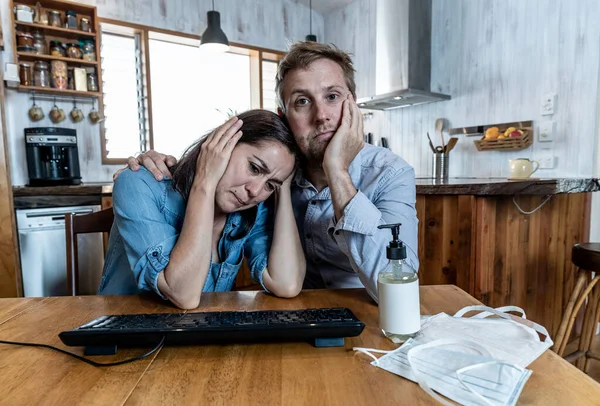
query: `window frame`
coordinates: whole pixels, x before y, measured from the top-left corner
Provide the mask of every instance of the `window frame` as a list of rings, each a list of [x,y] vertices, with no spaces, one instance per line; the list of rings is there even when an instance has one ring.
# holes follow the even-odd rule
[[[154,148],[154,138],[152,114],[152,94],[149,44],[151,39],[178,43],[186,45],[199,44],[201,37],[197,35],[168,30],[105,18],[98,18],[100,28],[104,31],[103,25],[109,28],[106,32],[118,35],[120,30],[127,35],[140,35],[141,42],[142,80],[145,119],[146,133],[146,150]],[[251,108],[263,108],[263,83],[262,60],[278,62],[285,56],[285,52],[238,43],[230,42],[230,52],[250,56],[251,104]],[[107,158],[104,120],[100,124],[102,165],[127,164],[127,158]],[[104,102],[99,100],[99,111],[102,117],[104,114]],[[118,32],[110,32],[113,28]]]

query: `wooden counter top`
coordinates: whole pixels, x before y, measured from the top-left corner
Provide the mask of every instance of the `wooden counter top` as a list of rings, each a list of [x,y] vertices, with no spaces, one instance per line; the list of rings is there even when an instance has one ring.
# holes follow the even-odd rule
[[[592,178],[568,178],[546,179],[509,180],[505,178],[451,178],[445,182],[437,181],[431,178],[416,178],[416,185],[417,194],[432,195],[476,195],[480,196],[517,195],[552,195],[568,193],[583,193],[600,191],[600,180]]]
[[[431,178],[416,178],[416,194],[431,195],[477,195],[481,196],[516,195],[553,195],[567,193],[580,193],[600,191],[600,180],[592,178],[577,178],[537,179],[513,181],[503,178],[451,178],[443,183]],[[13,187],[13,197],[44,196],[111,196],[113,184],[108,182],[106,183],[87,183],[76,186],[37,187],[19,186]]]
[[[113,185],[111,181],[106,183],[86,183],[75,186],[55,186],[41,187],[19,186],[13,186],[13,197],[34,196],[111,196]]]

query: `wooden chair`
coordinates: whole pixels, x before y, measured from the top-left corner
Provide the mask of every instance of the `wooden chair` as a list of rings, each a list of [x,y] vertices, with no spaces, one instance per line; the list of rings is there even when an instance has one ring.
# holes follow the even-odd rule
[[[78,291],[78,254],[77,235],[88,233],[109,233],[114,220],[113,208],[111,207],[100,211],[88,214],[81,215],[77,215],[70,213],[65,216],[66,242],[66,255],[67,288],[70,295],[76,296]]]
[[[234,286],[232,290],[237,291],[242,291],[263,290],[262,286],[254,281],[251,276],[249,267],[246,259],[244,259],[237,275]]]
[[[574,289],[566,308],[556,337],[553,349],[559,356],[564,357],[568,362],[576,361],[576,366],[586,373],[590,359],[600,360],[600,354],[590,351],[590,347],[596,332],[600,317],[600,243],[587,243],[585,244],[576,244],[572,250],[572,262],[579,268]],[[575,321],[581,308],[585,303],[585,308],[582,325],[582,329],[577,350],[570,354],[563,356]],[[593,277],[592,272],[596,273]]]

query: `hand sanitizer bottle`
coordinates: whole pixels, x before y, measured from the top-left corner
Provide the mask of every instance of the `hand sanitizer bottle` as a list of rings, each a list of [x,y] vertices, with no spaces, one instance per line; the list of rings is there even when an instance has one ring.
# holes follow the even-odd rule
[[[416,271],[406,263],[406,246],[399,240],[400,224],[378,225],[379,229],[390,228],[393,238],[387,247],[387,257],[390,261],[390,267],[378,274],[379,324],[385,335],[396,343],[403,342],[417,333],[420,328],[420,308],[418,275]]]

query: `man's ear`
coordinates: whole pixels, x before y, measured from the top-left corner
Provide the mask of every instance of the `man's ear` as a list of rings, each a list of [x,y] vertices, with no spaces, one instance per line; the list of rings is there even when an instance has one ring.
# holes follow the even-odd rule
[[[279,116],[280,117],[284,117],[285,115],[281,108],[282,107],[278,107],[277,109],[277,113]]]

